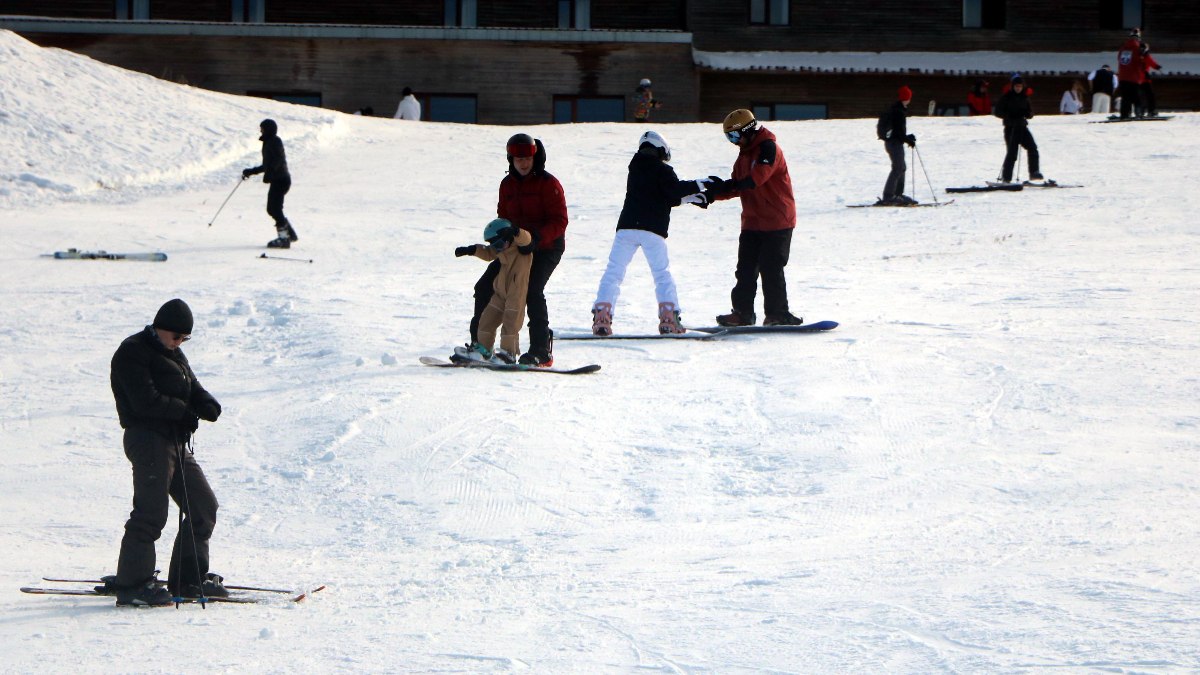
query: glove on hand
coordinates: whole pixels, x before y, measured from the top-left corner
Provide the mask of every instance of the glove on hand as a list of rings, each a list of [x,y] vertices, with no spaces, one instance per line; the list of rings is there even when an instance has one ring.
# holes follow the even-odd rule
[[[242,170],[242,179],[244,180],[255,174],[252,168],[247,168]]]
[[[458,257],[470,256],[475,254],[476,250],[476,245],[470,245],[468,246],[457,247],[455,250],[455,256]]]
[[[530,243],[527,245],[518,247],[518,251],[522,254],[531,254],[536,250],[539,239],[536,232],[530,231],[531,239]]]
[[[700,193],[689,195],[681,199],[681,203],[689,203],[704,209],[707,209],[709,203],[709,199],[706,193],[700,191]]]
[[[221,413],[221,409],[218,403],[212,402],[206,402],[196,406],[193,410],[195,415],[204,420],[210,422],[216,422]]]
[[[911,147],[915,147],[916,141],[916,136],[912,134],[908,134],[905,138],[905,142]]]
[[[190,412],[187,412],[180,423],[183,428],[190,433],[194,433],[198,429],[199,423],[198,417]]]

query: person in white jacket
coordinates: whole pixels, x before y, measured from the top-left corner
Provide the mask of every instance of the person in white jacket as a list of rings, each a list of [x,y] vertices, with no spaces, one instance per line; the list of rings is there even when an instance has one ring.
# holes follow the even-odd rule
[[[1078,84],[1066,90],[1065,90],[1060,101],[1060,113],[1073,115],[1081,113],[1084,106],[1082,98],[1080,94]]]
[[[394,116],[395,119],[420,121],[421,117],[421,105],[412,92],[411,88],[405,87],[402,92],[402,97],[397,110]]]

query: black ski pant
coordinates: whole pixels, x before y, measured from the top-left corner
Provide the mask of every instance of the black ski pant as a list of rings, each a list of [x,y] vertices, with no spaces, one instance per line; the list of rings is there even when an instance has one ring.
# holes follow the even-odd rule
[[[209,540],[215,527],[218,504],[203,472],[183,439],[174,439],[146,429],[130,428],[123,433],[125,454],[131,463],[134,490],[133,509],[125,526],[117,569],[117,584],[128,587],[137,586],[153,576],[156,569],[155,544],[167,522],[170,501],[174,500],[184,514],[183,524],[175,539],[168,575],[168,587],[177,593],[181,585],[198,584],[206,577],[209,567]]]
[[[891,169],[886,181],[882,197],[886,200],[903,194],[906,174],[905,149],[904,139],[893,139],[885,141],[885,148],[891,161]]]
[[[784,269],[788,262],[793,229],[769,231],[742,231],[739,238],[738,259],[735,273],[736,283],[731,293],[732,310],[745,314],[753,313],[758,279],[761,275],[762,282],[764,313],[770,315],[788,313],[789,307]]]
[[[1002,177],[1003,181],[1011,182],[1019,148],[1023,148],[1027,151],[1029,173],[1031,177],[1040,173],[1040,157],[1036,143],[1027,125],[1022,124],[1005,128],[1006,153],[1003,164]]]
[[[283,212],[284,198],[290,189],[291,183],[290,177],[275,178],[270,184],[267,199],[267,213],[274,219],[276,230],[281,231],[287,230],[289,223]]]
[[[545,354],[550,352],[550,343],[551,331],[549,327],[547,302],[545,296],[545,288],[551,276],[561,260],[563,252],[558,250],[541,250],[533,252],[526,303],[529,334],[529,352]],[[478,342],[478,325],[483,311],[490,302],[494,289],[494,281],[500,270],[500,261],[492,261],[474,286],[475,307],[470,326],[471,342]]]
[[[1140,103],[1141,107],[1140,114],[1153,117],[1157,115],[1156,98],[1151,81],[1148,79],[1139,86],[1140,96]]]
[[[1139,104],[1140,96],[1140,88],[1138,83],[1126,80],[1120,80],[1118,94],[1121,98],[1120,111],[1120,119],[1128,119],[1132,116],[1134,108]]]

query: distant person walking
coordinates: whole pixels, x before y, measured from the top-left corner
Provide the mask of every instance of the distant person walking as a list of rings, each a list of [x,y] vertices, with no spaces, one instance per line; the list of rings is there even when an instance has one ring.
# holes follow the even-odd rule
[[[1091,112],[1107,114],[1111,112],[1112,98],[1119,85],[1117,77],[1109,65],[1104,65],[1099,69],[1090,73],[1088,79],[1092,93],[1092,103]]]
[[[292,242],[298,241],[298,236],[283,212],[284,199],[291,186],[291,178],[287,163],[283,141],[279,138],[277,123],[271,119],[265,119],[260,124],[262,147],[262,165],[242,170],[243,180],[260,173],[264,174],[263,182],[269,184],[266,211],[273,218],[277,234],[277,238],[267,243],[267,247],[289,249]]]
[[[421,105],[409,87],[405,87],[402,91],[402,96],[393,119],[417,121],[421,120]]]

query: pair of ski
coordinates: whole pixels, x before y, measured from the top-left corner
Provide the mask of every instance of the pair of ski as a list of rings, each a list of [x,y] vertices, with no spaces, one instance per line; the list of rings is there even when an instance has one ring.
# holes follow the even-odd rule
[[[932,202],[900,204],[894,203],[882,203],[878,202],[874,203],[852,204],[847,205],[848,208],[867,208],[865,207],[896,208],[929,207],[938,207],[948,205],[954,203],[953,199],[942,202]]]
[[[1119,115],[1110,115],[1107,119],[1101,120],[1096,120],[1089,123],[1115,123],[1134,122],[1165,121],[1171,119],[1173,115],[1134,116],[1123,118]]]
[[[57,251],[52,254],[44,254],[43,257],[52,257],[56,259],[103,260],[161,262],[167,260],[167,255],[161,252],[115,253],[110,253],[103,250],[95,251],[83,251],[75,248],[71,248],[65,251]]]
[[[1077,185],[1061,184],[1053,180],[1043,181],[1025,181],[1018,183],[1007,183],[999,181],[987,181],[985,185],[981,186],[954,187],[946,188],[946,192],[951,193],[981,192],[1004,191],[1017,192],[1027,188],[1082,188],[1084,185]]]
[[[302,602],[310,596],[327,588],[324,584],[306,591],[249,586],[225,585],[225,589],[236,592],[227,597],[187,598],[174,598],[175,604],[204,604],[208,602],[238,604],[254,604],[263,601],[265,597],[253,595],[253,593],[286,595],[291,602]],[[105,581],[97,579],[67,579],[43,577],[43,581],[52,583],[73,584],[91,584],[95,586],[91,589],[79,588],[20,587],[20,592],[41,595],[62,595],[75,596],[114,597],[113,593],[105,591]]]

